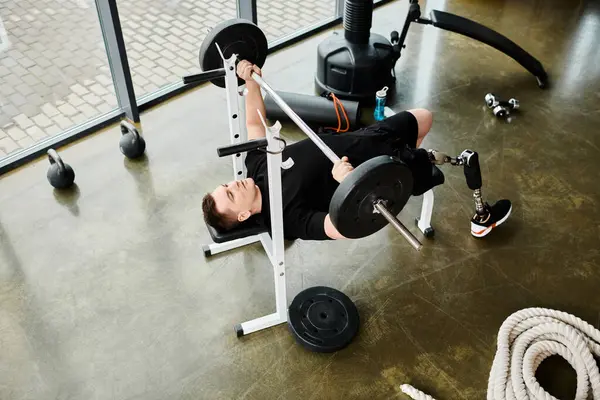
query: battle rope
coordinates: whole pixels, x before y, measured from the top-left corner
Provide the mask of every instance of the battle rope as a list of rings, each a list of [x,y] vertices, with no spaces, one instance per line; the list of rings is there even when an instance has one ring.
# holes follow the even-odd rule
[[[503,322],[498,334],[497,349],[489,377],[487,395],[488,400],[531,400],[535,399],[554,400],[555,398],[546,392],[535,379],[535,372],[544,359],[552,355],[559,355],[569,362],[577,374],[577,387],[575,400],[587,400],[591,385],[592,399],[600,400],[600,373],[593,355],[600,356],[600,331],[581,319],[565,312],[541,308],[529,308],[516,312]],[[402,385],[401,390],[410,397],[416,400],[434,400],[434,399],[409,385]]]

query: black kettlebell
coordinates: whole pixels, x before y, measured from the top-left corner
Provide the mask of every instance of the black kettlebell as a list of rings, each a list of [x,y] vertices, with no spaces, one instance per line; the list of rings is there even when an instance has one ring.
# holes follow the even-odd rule
[[[127,121],[122,121],[120,125],[122,135],[120,139],[120,145],[119,143],[120,150],[125,156],[131,159],[135,159],[141,157],[144,153],[146,148],[146,144],[144,138],[140,134],[135,126]]]
[[[73,185],[75,178],[75,173],[71,166],[65,163],[54,149],[49,149],[47,153],[50,161],[50,166],[47,172],[47,179],[52,186],[57,189],[65,189],[70,187]]]

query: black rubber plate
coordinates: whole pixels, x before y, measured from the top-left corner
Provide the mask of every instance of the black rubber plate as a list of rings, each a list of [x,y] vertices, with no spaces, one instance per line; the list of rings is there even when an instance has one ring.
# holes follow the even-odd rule
[[[380,213],[374,213],[374,202],[379,199],[385,200],[387,209],[395,216],[402,210],[412,193],[413,183],[412,173],[406,165],[396,158],[384,155],[371,159],[360,165],[342,181],[335,192],[330,203],[329,213],[333,224],[340,233],[348,238],[359,238],[368,236],[378,231],[389,223]]]
[[[218,44],[225,57],[228,58],[233,54],[238,54],[238,60],[247,60],[260,67],[264,66],[268,51],[268,42],[263,32],[256,25],[249,21],[242,19],[235,19],[222,22],[215,26],[208,34],[202,43],[199,53],[199,59],[201,70],[206,71],[223,68],[223,61],[214,43]],[[222,77],[211,80],[211,82],[220,87],[225,87],[225,79]],[[239,85],[244,84],[243,80],[239,79]]]
[[[319,286],[309,288],[296,295],[289,308],[289,326],[298,343],[311,351],[320,352],[332,352],[340,350],[347,346],[353,339],[359,330],[359,315],[356,306],[345,294],[332,288]]]

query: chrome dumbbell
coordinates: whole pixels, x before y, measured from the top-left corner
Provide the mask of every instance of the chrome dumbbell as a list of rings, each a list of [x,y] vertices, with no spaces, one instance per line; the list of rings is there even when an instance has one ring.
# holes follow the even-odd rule
[[[502,100],[492,93],[488,93],[485,97],[485,102],[488,108],[492,109],[495,116],[502,118],[507,117],[511,111],[516,110],[520,108],[520,104],[518,100],[514,98],[509,99],[508,101]]]

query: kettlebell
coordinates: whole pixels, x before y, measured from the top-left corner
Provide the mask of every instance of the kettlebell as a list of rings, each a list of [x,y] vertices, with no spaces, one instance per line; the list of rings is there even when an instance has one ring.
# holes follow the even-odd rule
[[[70,187],[73,185],[75,178],[75,173],[71,166],[65,163],[54,149],[49,149],[47,153],[49,158],[50,166],[47,172],[47,179],[52,186],[57,189],[65,189]]]
[[[120,139],[120,145],[119,143],[120,150],[125,156],[131,159],[135,159],[141,157],[144,153],[146,148],[146,144],[144,138],[140,134],[135,126],[127,121],[121,121],[120,127],[122,135]]]

